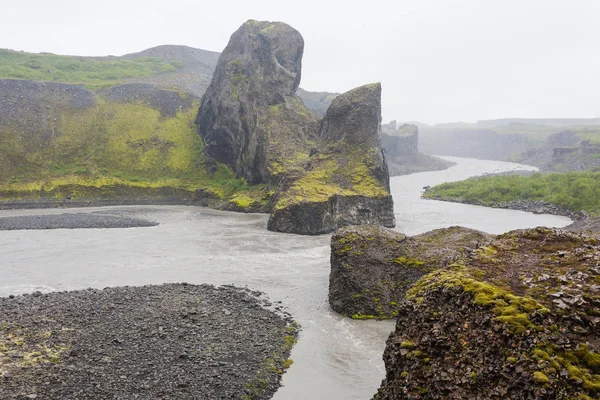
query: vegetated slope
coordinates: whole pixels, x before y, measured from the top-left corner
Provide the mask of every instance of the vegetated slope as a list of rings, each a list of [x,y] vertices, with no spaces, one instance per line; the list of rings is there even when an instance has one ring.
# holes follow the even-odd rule
[[[56,55],[47,53],[36,54],[0,49],[0,77],[6,79],[20,79],[69,83],[80,83],[92,86],[106,86],[122,82],[127,79],[142,78],[158,74],[174,72],[183,65],[175,61],[168,63],[157,57],[133,57],[128,59],[116,57],[106,57],[98,58]]]
[[[77,199],[135,195],[169,188],[186,192],[191,196],[197,188],[206,187],[218,198],[226,199],[232,192],[244,186],[244,182],[235,179],[232,172],[221,166],[209,173],[203,165],[202,142],[195,131],[194,119],[200,100],[184,92],[156,89],[148,85],[134,84],[113,86],[93,92],[80,85],[20,80],[0,80],[0,153],[4,159],[0,166],[0,193],[4,199],[39,200]],[[181,195],[176,193],[163,193],[170,196]]]
[[[495,399],[586,400],[597,399],[600,394],[600,255],[599,240],[554,229],[537,228],[505,233],[478,249],[463,262],[433,272],[420,279],[407,293],[399,308],[395,331],[389,337],[384,355],[386,377],[374,398],[381,400],[410,399]]]
[[[487,205],[495,205],[519,201],[541,201],[548,202],[575,212],[583,210],[592,214],[598,214],[600,210],[600,172],[569,172],[545,174],[537,173],[529,176],[505,175],[486,176],[468,179],[463,181],[446,183],[432,187],[423,196],[427,198],[431,198]]]
[[[165,89],[176,89],[185,91],[199,98],[204,94],[211,81],[220,53],[179,45],[161,45],[138,52],[119,56],[89,57],[58,55],[47,53],[30,53],[5,49],[0,49],[0,79],[18,79],[83,84],[92,89],[126,83],[146,83]],[[331,102],[339,94],[324,92],[311,92],[299,89],[298,94],[309,108],[322,116]]]

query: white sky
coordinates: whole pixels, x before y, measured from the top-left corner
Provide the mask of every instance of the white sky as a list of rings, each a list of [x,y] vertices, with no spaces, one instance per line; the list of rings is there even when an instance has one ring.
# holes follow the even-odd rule
[[[95,55],[120,55],[163,44],[178,44],[217,51],[222,51],[232,32],[248,19],[285,21],[301,32],[306,42],[301,86],[309,90],[341,92],[366,83],[381,81],[383,86],[383,119],[416,120],[430,123],[511,117],[600,117],[600,0],[420,0],[372,1],[304,0],[295,1],[245,0],[198,1],[182,0],[106,0],[100,1],[78,0],[0,0],[2,19],[0,26],[0,47],[33,52],[45,51],[60,54]]]

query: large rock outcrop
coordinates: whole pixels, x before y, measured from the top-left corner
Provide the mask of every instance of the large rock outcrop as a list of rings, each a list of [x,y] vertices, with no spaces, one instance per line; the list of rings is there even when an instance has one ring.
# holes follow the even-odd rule
[[[230,167],[241,177],[245,178],[250,184],[267,183],[277,183],[283,173],[299,160],[308,158],[307,140],[313,138],[317,128],[317,117],[307,109],[296,94],[301,78],[301,64],[304,46],[304,41],[300,33],[288,25],[280,22],[262,22],[250,20],[242,25],[231,37],[227,46],[219,58],[211,84],[203,96],[196,121],[200,134],[206,142],[205,154],[217,161]]]
[[[411,124],[405,124],[396,129],[390,123],[382,133],[381,142],[382,146],[385,152],[389,170],[391,176],[404,175],[419,172],[439,170],[445,169],[455,164],[454,163],[421,153],[418,149],[418,126]]]
[[[505,233],[476,251],[465,262],[432,272],[420,279],[407,293],[399,308],[396,329],[389,337],[384,355],[386,376],[374,400],[422,399],[599,399],[600,393],[600,242],[595,239],[555,229],[537,228]]]
[[[318,145],[311,150],[311,155],[305,163],[304,168],[281,182],[273,201],[274,209],[268,223],[268,228],[275,231],[306,234],[318,234],[330,232],[347,225],[372,224],[393,227],[395,223],[392,200],[389,189],[389,176],[379,137],[381,114],[381,85],[377,83],[363,86],[342,94],[333,100],[320,126]]]
[[[398,305],[402,300],[406,292],[416,281],[429,272],[461,260],[480,243],[486,243],[491,237],[484,233],[466,228],[454,227],[435,230],[421,235],[410,237],[395,231],[375,226],[364,225],[362,226],[342,228],[333,235],[331,241],[331,270],[329,280],[329,303],[336,312],[358,319],[371,318],[385,319],[395,317],[398,312]]]

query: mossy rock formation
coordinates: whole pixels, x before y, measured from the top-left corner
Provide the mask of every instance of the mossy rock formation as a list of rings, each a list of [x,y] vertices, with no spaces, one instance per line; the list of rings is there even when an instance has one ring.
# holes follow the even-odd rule
[[[302,170],[293,173],[280,183],[278,190],[274,197],[274,209],[269,220],[268,229],[277,231],[306,234],[317,234],[330,232],[347,225],[371,224],[393,227],[396,223],[393,211],[393,202],[389,189],[389,176],[379,137],[381,114],[381,85],[377,83],[367,85],[354,89],[335,98],[332,102],[321,124],[318,136],[319,140],[317,146],[312,148],[311,153]]]
[[[492,237],[481,232],[461,227],[453,227],[435,230],[418,236],[410,237],[395,231],[375,226],[364,225],[362,226],[342,228],[333,235],[331,241],[331,269],[329,281],[329,303],[334,310],[342,314],[358,319],[376,318],[385,319],[397,316],[399,303],[403,300],[406,291],[418,280],[427,273],[463,259],[481,243],[487,242]]]
[[[199,132],[206,142],[205,152],[209,157],[230,167],[250,184],[279,182],[280,175],[299,161],[308,158],[308,140],[314,139],[317,128],[317,117],[302,102],[296,94],[301,77],[301,65],[304,41],[300,33],[285,23],[277,22],[262,22],[250,20],[245,23],[232,35],[228,44],[220,56],[210,85],[203,97],[196,121],[199,127]]]
[[[538,228],[509,232],[482,246],[463,262],[435,271],[421,278],[407,293],[399,309],[396,329],[389,337],[384,355],[386,377],[374,399],[586,399],[599,399],[600,392],[600,242],[596,239],[555,229]]]

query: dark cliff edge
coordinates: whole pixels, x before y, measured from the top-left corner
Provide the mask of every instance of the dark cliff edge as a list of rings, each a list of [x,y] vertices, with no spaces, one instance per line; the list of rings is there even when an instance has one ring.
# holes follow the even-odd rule
[[[381,145],[385,152],[389,170],[391,176],[403,175],[420,172],[442,170],[454,165],[455,163],[421,153],[418,149],[419,134],[417,126],[412,124],[404,124],[396,129],[395,125],[395,121],[387,125],[382,127]]]
[[[425,275],[409,289],[398,307],[396,328],[389,337],[384,355],[386,377],[373,399],[385,400],[418,398],[435,399],[597,399],[600,394],[600,246],[597,239],[556,229],[537,228],[507,232],[481,246],[463,260]]]

